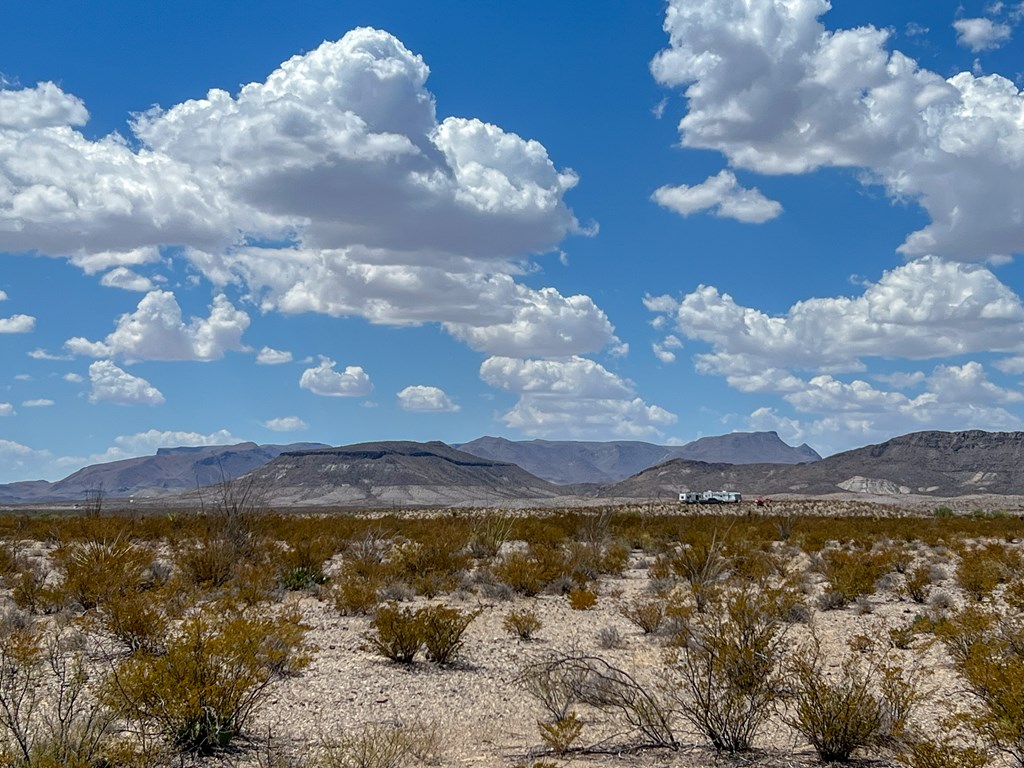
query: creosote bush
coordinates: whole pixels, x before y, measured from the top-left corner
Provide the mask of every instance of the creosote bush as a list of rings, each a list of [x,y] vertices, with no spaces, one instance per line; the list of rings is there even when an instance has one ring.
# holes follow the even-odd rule
[[[412,663],[420,649],[424,647],[428,659],[442,665],[454,662],[462,648],[462,637],[469,624],[479,615],[480,611],[462,612],[456,609],[439,605],[427,606],[418,609],[399,607],[395,602],[379,607],[371,624],[374,631],[368,638],[372,648],[388,659],[401,663]]]
[[[906,735],[908,721],[921,696],[916,679],[904,679],[902,670],[880,660],[867,664],[854,657],[846,657],[837,675],[831,676],[825,672],[825,661],[819,642],[815,639],[794,654],[787,663],[791,701],[782,718],[810,742],[823,762],[846,762],[857,749],[877,747],[898,747]]]
[[[531,640],[536,632],[541,629],[542,623],[535,611],[527,609],[513,609],[507,613],[503,620],[503,626],[506,631],[525,641]]]
[[[677,649],[668,654],[670,669],[663,687],[684,717],[707,738],[716,750],[734,752],[749,750],[759,730],[771,715],[782,685],[780,666],[785,638],[784,626],[770,597],[756,590],[743,589],[714,600],[701,612],[695,612],[682,626],[676,638]]]
[[[304,642],[305,628],[292,611],[259,616],[232,610],[230,606],[212,605],[188,615],[167,640],[162,653],[137,652],[116,664],[104,686],[103,699],[112,709],[146,733],[153,734],[184,752],[208,753],[223,749],[243,731],[255,711],[268,697],[272,683],[283,674],[296,672],[309,662]]]

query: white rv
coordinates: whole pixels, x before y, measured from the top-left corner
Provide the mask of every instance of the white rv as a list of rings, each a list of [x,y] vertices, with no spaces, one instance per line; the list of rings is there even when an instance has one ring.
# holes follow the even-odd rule
[[[732,491],[713,491],[709,490],[701,493],[691,492],[684,492],[679,494],[679,501],[688,504],[703,504],[736,503],[742,501],[742,497],[741,493]]]

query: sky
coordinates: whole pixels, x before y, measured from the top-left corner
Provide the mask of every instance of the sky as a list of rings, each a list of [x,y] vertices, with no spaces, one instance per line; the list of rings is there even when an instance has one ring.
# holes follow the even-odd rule
[[[1024,419],[1024,94],[1024,3],[783,0],[594,0],[590,2],[350,0],[143,3],[55,1],[12,4],[0,29],[0,482],[62,478],[80,467],[182,445],[316,441],[336,445],[383,439],[467,441],[486,434],[519,439],[645,440],[669,445],[734,431],[776,430],[789,444],[807,443],[825,455],[925,429],[1020,430]]]

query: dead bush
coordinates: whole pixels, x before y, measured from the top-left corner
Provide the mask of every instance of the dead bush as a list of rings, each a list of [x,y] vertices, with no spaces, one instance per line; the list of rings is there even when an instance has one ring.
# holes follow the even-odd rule
[[[413,764],[436,764],[440,748],[441,736],[434,725],[396,723],[370,725],[337,740],[323,739],[312,764],[317,768],[405,768]]]
[[[63,579],[61,589],[69,598],[88,610],[129,592],[139,590],[145,583],[145,576],[154,561],[154,553],[149,549],[122,540],[73,542],[58,549],[53,556],[54,562]]]
[[[85,768],[104,763],[113,739],[111,713],[89,695],[87,689],[89,680],[83,655],[75,649],[78,645],[66,631],[56,630],[45,637],[30,623],[4,621],[0,629],[0,759],[4,765],[13,768]]]
[[[677,748],[677,742],[671,727],[671,714],[661,700],[626,671],[611,665],[601,657],[572,651],[553,653],[543,660],[528,665],[519,676],[520,682],[542,705],[550,716],[550,726],[568,721],[574,716],[573,707],[578,704],[587,705],[620,716],[630,728],[641,736],[644,744],[664,747]]]

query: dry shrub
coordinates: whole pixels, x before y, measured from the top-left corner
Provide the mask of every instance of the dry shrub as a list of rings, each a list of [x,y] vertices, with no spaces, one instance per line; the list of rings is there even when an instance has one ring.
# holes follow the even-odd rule
[[[976,747],[957,744],[951,737],[941,738],[917,738],[907,745],[899,756],[899,762],[909,768],[984,768],[990,764],[991,758],[987,751]]]
[[[473,556],[479,559],[490,559],[496,557],[499,553],[503,544],[509,539],[516,520],[506,511],[500,510],[487,512],[473,521],[470,535],[469,548]]]
[[[462,612],[456,609],[438,605],[414,609],[390,603],[380,607],[371,623],[374,633],[368,637],[371,646],[382,655],[391,660],[402,663],[412,663],[421,647],[425,647],[427,658],[439,664],[447,664],[455,660],[462,646],[462,636],[471,621],[479,615],[480,611]]]
[[[31,624],[12,620],[9,614],[0,627],[0,762],[12,768],[88,768],[103,764],[112,744],[112,714],[90,696],[87,689],[89,681],[83,656],[70,634],[57,630],[45,637]]]
[[[529,640],[533,638],[534,633],[541,629],[542,623],[535,611],[528,609],[523,609],[519,610],[512,610],[503,618],[503,627],[509,633],[517,636],[523,640]]]
[[[511,552],[498,561],[492,568],[493,576],[501,583],[505,583],[517,593],[529,597],[536,596],[543,588],[546,582],[546,570],[543,564],[536,558],[529,554],[521,552]]]
[[[243,731],[256,709],[270,696],[272,683],[283,674],[295,672],[309,662],[303,637],[307,628],[298,622],[295,612],[281,612],[268,616],[256,616],[214,604],[185,618],[167,641],[163,654],[138,652],[116,664],[104,686],[104,699],[113,709],[147,735],[156,735],[183,752],[210,753],[224,748]]]
[[[725,552],[724,542],[715,530],[708,537],[701,537],[677,553],[671,560],[671,568],[678,575],[686,579],[694,598],[698,611],[704,611],[714,597],[721,583],[729,574],[731,563]]]
[[[101,630],[125,647],[130,652],[141,651],[153,654],[162,653],[169,624],[166,596],[157,591],[152,590],[143,592],[130,592],[117,599],[106,602],[98,610],[94,619]]]
[[[61,591],[84,608],[88,610],[144,586],[147,572],[154,560],[154,553],[148,549],[122,540],[73,542],[58,549],[53,556],[54,562],[63,577]]]
[[[554,726],[572,719],[574,705],[582,704],[616,714],[649,745],[675,748],[677,744],[671,725],[671,714],[660,699],[624,670],[613,666],[599,656],[587,655],[574,650],[567,652],[553,652],[543,659],[527,666],[518,677],[521,685],[539,701],[549,715],[549,724]]]
[[[437,756],[440,750],[441,736],[434,725],[397,723],[367,726],[356,732],[336,740],[323,739],[313,764],[317,768],[405,768],[413,764],[438,764]]]
[[[628,620],[642,630],[644,634],[651,634],[657,631],[661,625],[664,617],[665,606],[663,602],[658,600],[650,600],[636,599],[628,605],[621,606],[619,612]]]
[[[567,597],[570,607],[574,610],[582,611],[592,609],[597,603],[597,593],[587,588],[574,587],[568,592]]]
[[[823,762],[848,761],[856,749],[899,746],[906,734],[908,721],[921,696],[916,679],[904,679],[902,670],[878,660],[866,663],[853,656],[844,659],[838,673],[830,676],[826,671],[826,661],[817,640],[813,640],[795,653],[788,662],[789,688],[791,692],[791,708],[784,713],[783,719],[810,742]]]
[[[757,733],[770,716],[781,686],[780,662],[784,644],[784,627],[770,599],[753,590],[740,590],[710,604],[703,611],[694,613],[684,625],[676,641],[682,648],[670,653],[667,660],[671,667],[665,683],[665,688],[685,718],[705,736],[716,750],[734,752],[749,750]]]
[[[311,538],[294,540],[274,558],[280,584],[285,590],[292,591],[306,590],[324,584],[327,580],[324,570],[324,564],[334,553],[333,543],[325,537]]]
[[[451,663],[459,656],[463,643],[463,634],[470,623],[481,613],[480,609],[464,613],[456,609],[439,605],[435,605],[419,609],[418,613],[426,656],[430,660],[442,665]]]
[[[885,551],[871,552],[860,550],[826,550],[821,556],[821,565],[824,576],[830,582],[825,594],[827,603],[822,607],[833,608],[844,607],[859,597],[874,594],[876,587],[876,582],[885,574],[891,570],[892,564],[891,554]]]
[[[955,572],[956,581],[967,593],[979,601],[991,595],[996,586],[1006,579],[1008,566],[1005,548],[992,546],[973,549],[961,549],[960,559]]]

